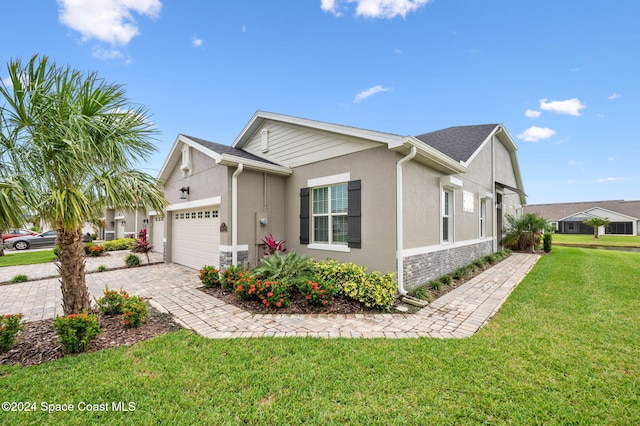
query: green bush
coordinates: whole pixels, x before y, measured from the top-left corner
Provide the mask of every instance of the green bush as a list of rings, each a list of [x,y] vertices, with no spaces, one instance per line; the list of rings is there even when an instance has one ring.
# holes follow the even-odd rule
[[[492,265],[496,264],[499,260],[499,257],[496,253],[485,256],[485,260],[486,260],[488,264]]]
[[[442,284],[447,285],[451,284],[452,280],[452,277],[449,275],[443,275],[443,276],[439,278],[439,280]]]
[[[107,269],[106,265],[99,265],[96,270],[96,272],[103,272],[107,270]]]
[[[132,253],[130,253],[125,259],[125,263],[127,267],[131,268],[134,267],[138,267],[140,264],[140,257]]]
[[[55,245],[53,249],[53,253],[54,253],[56,257],[59,257],[60,251],[60,247],[57,245]]]
[[[62,345],[67,353],[72,353],[85,352],[90,343],[101,331],[97,316],[94,314],[81,313],[83,314],[73,314],[63,317],[57,317],[54,321],[54,326]]]
[[[346,295],[345,287],[351,288],[367,278],[366,267],[360,266],[353,263],[341,263],[332,259],[314,262],[314,267],[316,275],[319,281],[333,283],[337,291],[337,295]]]
[[[4,352],[10,349],[15,343],[15,337],[17,333],[25,328],[25,324],[22,320],[22,314],[7,314],[0,318],[0,352]]]
[[[289,306],[290,302],[289,290],[289,286],[287,283],[274,281],[262,281],[258,280],[255,285],[257,296],[265,306],[279,308]]]
[[[205,288],[211,288],[216,286],[220,286],[220,281],[219,270],[213,266],[204,265],[202,269],[199,272],[199,278]]]
[[[552,247],[552,233],[548,232],[543,235],[543,248],[544,252],[548,253],[551,251]]]
[[[102,245],[106,251],[127,250],[134,250],[136,240],[132,238],[120,238],[109,241],[105,241]]]
[[[257,289],[256,285],[261,281],[250,271],[241,271],[234,277],[233,286],[233,293],[240,298],[244,300],[258,300]]]
[[[307,282],[298,284],[298,287],[301,293],[310,304],[322,306],[323,305],[329,305],[333,302],[335,294],[337,293],[337,289],[331,282],[320,280],[308,280]]]
[[[27,275],[23,274],[20,274],[16,275],[10,280],[12,284],[13,283],[20,283],[28,281],[28,279]]]
[[[442,287],[442,282],[439,280],[433,280],[429,282],[429,287],[434,290],[440,290]]]
[[[117,315],[123,313],[123,306],[126,298],[130,297],[127,292],[121,289],[120,291],[115,290],[111,290],[107,287],[106,287],[101,298],[97,299],[94,299],[101,313],[105,315]]]
[[[254,268],[253,273],[258,276],[263,280],[284,282],[292,285],[296,285],[306,282],[313,276],[314,270],[313,264],[307,256],[303,256],[293,252],[284,253],[280,252],[276,252],[261,259],[259,267]]]
[[[122,307],[123,323],[126,328],[136,328],[147,322],[149,318],[148,308],[142,296],[130,296],[126,295]]]
[[[429,292],[423,285],[412,290],[409,294],[411,296],[418,299],[423,300],[428,300],[429,298]]]
[[[467,273],[467,271],[464,267],[460,267],[462,268],[459,268],[453,272],[452,277],[457,280],[460,280],[465,278]]]
[[[235,288],[235,282],[239,279],[241,274],[247,270],[240,265],[231,265],[220,274],[220,283],[222,288],[233,291]]]

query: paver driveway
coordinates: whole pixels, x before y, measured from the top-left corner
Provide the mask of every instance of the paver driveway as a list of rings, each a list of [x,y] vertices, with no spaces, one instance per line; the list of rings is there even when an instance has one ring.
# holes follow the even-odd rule
[[[172,264],[159,264],[131,269],[124,269],[88,274],[87,283],[90,293],[99,297],[106,286],[116,289],[122,288],[133,294],[146,296],[157,309],[170,312],[183,325],[206,337],[217,338],[279,336],[352,337],[376,337],[399,338],[427,336],[446,338],[457,338],[471,336],[494,315],[511,292],[535,264],[539,256],[532,254],[513,253],[509,258],[491,268],[414,314],[394,313],[385,314],[307,315],[252,314],[225,303],[197,289],[201,286],[195,270]],[[61,295],[57,277],[24,283],[0,286],[0,313],[23,313],[27,322],[52,318],[62,314]]]

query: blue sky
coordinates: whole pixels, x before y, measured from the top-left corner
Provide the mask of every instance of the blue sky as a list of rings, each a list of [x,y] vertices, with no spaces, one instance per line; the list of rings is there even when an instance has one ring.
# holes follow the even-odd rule
[[[257,109],[403,135],[415,135],[456,125],[503,123],[519,148],[518,155],[529,204],[614,199],[640,200],[640,138],[636,123],[640,118],[640,2],[612,0],[604,3],[577,1],[431,0],[237,0],[230,2],[203,0],[26,0],[3,3],[0,31],[0,78],[7,78],[5,63],[11,58],[45,54],[59,64],[96,72],[105,80],[124,85],[131,100],[149,108],[158,129],[157,153],[146,160],[147,171],[156,176],[178,132],[230,145]]]

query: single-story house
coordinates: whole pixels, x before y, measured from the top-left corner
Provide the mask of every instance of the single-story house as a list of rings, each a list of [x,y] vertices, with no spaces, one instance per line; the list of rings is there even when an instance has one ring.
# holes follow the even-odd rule
[[[257,264],[263,255],[262,239],[268,234],[285,241],[288,250],[319,259],[331,258],[367,266],[369,271],[396,272],[400,294],[498,250],[505,214],[520,215],[526,200],[516,154],[517,147],[503,125],[493,124],[453,127],[416,136],[403,136],[273,113],[257,111],[230,146],[179,134],[159,174],[168,204],[163,221],[158,211],[150,220],[152,243],[155,247],[163,239],[165,260],[197,269],[206,264],[223,268],[240,263]]]
[[[602,201],[544,204],[534,204],[524,207],[524,213],[536,213],[545,218],[555,227],[557,233],[568,234],[593,234],[593,228],[584,224],[583,220],[596,217],[609,220],[610,224],[600,229],[599,234],[620,235],[640,235],[640,200],[631,201],[617,200]]]

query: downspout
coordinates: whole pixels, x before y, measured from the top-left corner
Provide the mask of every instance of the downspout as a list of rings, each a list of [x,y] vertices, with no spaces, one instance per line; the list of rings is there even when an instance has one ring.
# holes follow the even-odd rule
[[[242,173],[244,168],[243,163],[238,163],[237,170],[233,173],[232,178],[232,198],[231,202],[232,216],[231,224],[232,244],[232,265],[237,265],[238,259],[238,247],[237,249],[238,241],[238,190],[237,177]]]
[[[403,165],[411,160],[416,156],[417,150],[415,146],[412,146],[409,154],[398,161],[396,165],[396,182],[397,186],[396,191],[396,223],[397,227],[396,232],[397,262],[397,270],[398,292],[401,296],[405,296],[408,292],[404,288],[403,257],[403,249],[404,245],[403,240]]]

